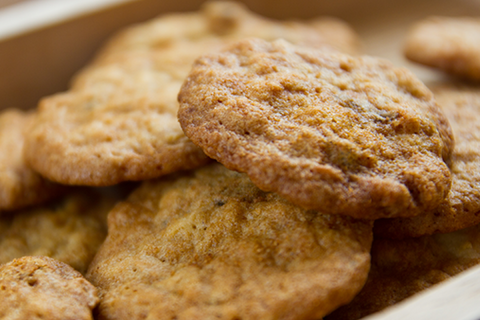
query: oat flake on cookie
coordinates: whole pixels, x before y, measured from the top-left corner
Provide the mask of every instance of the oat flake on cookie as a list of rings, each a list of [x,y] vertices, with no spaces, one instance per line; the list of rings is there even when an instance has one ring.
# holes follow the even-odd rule
[[[384,217],[413,216],[433,209],[439,205],[450,189],[451,177],[447,166],[453,149],[453,137],[448,122],[436,103],[430,90],[406,69],[393,67],[389,62],[371,57],[355,57],[327,50],[299,47],[280,40],[270,43],[256,38],[237,42],[224,51],[206,55],[198,59],[179,93],[179,121],[186,135],[208,155],[231,169],[246,172],[255,184],[264,190],[277,192],[298,205],[332,214],[344,214],[359,218],[374,219]]]

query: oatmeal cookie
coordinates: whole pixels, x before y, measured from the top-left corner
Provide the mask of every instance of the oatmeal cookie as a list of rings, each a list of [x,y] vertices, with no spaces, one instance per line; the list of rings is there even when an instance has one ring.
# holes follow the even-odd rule
[[[6,320],[30,320],[34,319],[65,320],[93,320],[92,311],[98,302],[97,290],[79,273],[66,264],[47,257],[24,257],[0,266],[0,299],[1,303],[0,318]]]
[[[80,272],[84,273],[107,234],[106,215],[115,203],[115,199],[106,195],[101,195],[93,192],[79,191],[76,193],[68,195],[62,199],[34,208],[19,211],[0,217],[0,263],[6,263],[14,259],[24,256],[48,256],[68,264]]]
[[[45,98],[40,102],[38,115],[27,137],[25,154],[31,166],[50,179],[64,184],[102,186],[113,185],[126,180],[143,180],[163,175],[172,172],[204,165],[208,160],[201,150],[185,137],[176,118],[177,105],[175,97],[180,85],[167,74],[155,71],[157,60],[152,52],[139,55],[125,55],[115,63],[101,68],[93,73],[84,89],[59,94]]]
[[[205,164],[209,160],[199,148],[186,138],[177,120],[178,103],[176,96],[196,57],[206,52],[222,47],[230,41],[249,35],[270,38],[283,37],[295,42],[307,45],[324,46],[352,51],[356,37],[342,22],[318,19],[309,23],[273,21],[257,16],[235,3],[209,3],[201,12],[166,15],[152,21],[129,28],[110,41],[94,61],[74,78],[70,91],[48,97],[42,100],[39,106],[39,114],[27,138],[26,157],[33,168],[50,179],[65,184],[99,186],[111,185],[128,180],[142,180],[161,176],[176,171],[194,168]]]
[[[179,43],[200,43],[217,39],[223,43],[231,41],[237,41],[247,37],[257,37],[269,41],[281,39],[297,44],[318,47],[327,47],[351,54],[359,53],[361,46],[359,36],[348,24],[334,17],[317,17],[313,19],[300,21],[290,20],[275,20],[264,17],[251,12],[241,3],[232,1],[208,1],[202,5],[200,12],[182,13],[175,13],[161,16],[150,21],[133,26],[122,31],[108,42],[95,59],[98,63],[105,58],[120,52],[144,50],[162,50],[169,49]],[[210,49],[214,50],[218,44]]]
[[[368,272],[372,222],[335,215],[325,215],[297,207],[274,193],[263,192],[254,185],[245,174],[230,171],[217,163],[191,173],[145,182],[126,201],[119,204],[110,212],[108,219],[109,235],[90,266],[86,276],[100,291],[99,316],[108,319],[143,319],[146,314],[155,319],[316,319],[351,300],[364,283]]]
[[[445,201],[434,211],[411,218],[381,219],[375,223],[375,232],[378,236],[395,238],[412,237],[437,233],[446,233],[461,229],[480,223],[480,124],[478,120],[480,116],[480,89],[472,87],[448,85],[438,85],[432,89],[438,102],[450,122],[455,138],[456,143],[452,158],[451,170],[452,176],[452,187]]]
[[[277,192],[298,205],[331,214],[344,214],[359,218],[375,219],[383,217],[396,217],[411,216],[436,208],[446,196],[450,188],[450,172],[444,161],[448,162],[453,148],[453,137],[447,121],[427,88],[406,69],[396,68],[386,61],[370,57],[354,57],[344,54],[295,46],[283,41],[267,42],[257,39],[241,41],[222,52],[206,55],[198,59],[179,93],[179,121],[186,135],[209,155],[231,169],[247,173],[254,183],[263,190]]]
[[[7,109],[0,112],[0,213],[5,210],[15,210],[46,201],[60,195],[66,189],[43,178],[27,166],[23,153],[25,136],[25,132],[35,114],[13,109]]]
[[[405,54],[408,59],[429,66],[437,68],[455,75],[478,81],[480,80],[480,19],[471,17],[431,17],[414,25],[407,36],[405,47]]]
[[[349,320],[360,319],[367,315],[381,310],[434,285],[480,263],[480,224],[472,227],[451,233],[411,238],[400,240],[375,238],[372,247],[372,265],[367,282],[361,292],[347,305],[340,308],[324,319],[329,320]]]

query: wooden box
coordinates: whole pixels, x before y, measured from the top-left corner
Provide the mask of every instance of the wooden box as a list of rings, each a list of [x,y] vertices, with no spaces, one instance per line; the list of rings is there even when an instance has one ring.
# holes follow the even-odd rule
[[[86,0],[52,1],[44,0],[26,1],[4,0],[0,5],[0,107],[34,108],[41,97],[64,90],[68,87],[69,80],[76,71],[88,62],[105,39],[124,26],[149,19],[166,12],[198,10],[203,0]],[[457,16],[461,15],[480,16],[480,1],[476,0],[364,0],[360,1],[346,0],[329,1],[325,0],[243,0],[252,11],[273,18],[309,18],[321,15],[331,15],[344,19],[358,32],[362,40],[364,53],[388,58],[398,65],[406,66],[415,72],[424,81],[436,80],[442,77],[441,73],[407,62],[403,56],[402,47],[404,37],[411,23],[428,16],[435,15]],[[395,307],[370,317],[372,319],[480,319],[480,268],[474,268],[419,295],[413,297]]]

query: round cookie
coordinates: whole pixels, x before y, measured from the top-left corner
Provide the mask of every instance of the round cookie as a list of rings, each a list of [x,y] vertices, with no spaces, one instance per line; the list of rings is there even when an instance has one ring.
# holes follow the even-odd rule
[[[376,221],[374,231],[377,236],[394,238],[415,237],[431,234],[452,232],[461,229],[480,223],[480,125],[478,120],[480,116],[480,89],[472,87],[445,85],[440,85],[432,89],[439,104],[450,122],[455,138],[456,143],[451,162],[452,186],[446,199],[436,210],[411,218],[383,219]]]
[[[37,173],[27,166],[23,153],[24,147],[25,133],[35,114],[15,109],[5,109],[0,114],[0,212],[7,210],[14,210],[40,203],[53,198],[61,194],[66,188],[62,186],[55,184],[43,178]]]
[[[347,305],[340,308],[324,319],[327,320],[350,320],[359,319],[390,306],[457,274],[471,267],[480,263],[480,224],[469,228],[450,233],[398,240],[375,238],[372,245],[372,264],[368,279],[361,292]]]
[[[37,319],[62,320],[93,320],[92,311],[98,302],[97,290],[79,273],[66,264],[47,257],[24,257],[0,266],[0,299],[1,303],[0,314],[0,319],[23,320]]]
[[[255,184],[264,190],[277,192],[297,205],[331,214],[344,214],[359,218],[375,219],[383,217],[411,216],[436,208],[446,196],[450,187],[450,172],[444,161],[449,161],[453,146],[453,139],[449,125],[436,103],[431,92],[407,70],[393,67],[389,62],[370,57],[354,57],[338,53],[295,46],[282,41],[270,43],[257,39],[248,39],[240,42],[221,52],[204,56],[198,59],[178,96],[180,107],[178,115],[181,126],[188,137],[203,149],[205,153],[231,169],[246,172]]]
[[[174,81],[168,73],[161,71],[162,59],[151,52],[137,54],[127,54],[117,57],[116,61],[91,71],[82,87],[45,98],[40,101],[38,114],[27,137],[25,155],[30,165],[39,172],[50,179],[64,184],[102,186],[113,185],[123,181],[142,180],[156,177],[173,172],[205,165],[209,161],[200,148],[194,145],[183,133],[176,118],[177,106],[175,98],[180,86],[180,80]]]
[[[411,29],[407,37],[405,44],[405,54],[408,59],[422,64],[440,69],[449,73],[476,81],[480,81],[480,19],[475,17],[431,17],[415,24]]]
[[[107,235],[106,216],[115,203],[115,198],[84,190],[66,196],[62,199],[37,207],[14,212],[12,214],[0,216],[0,263],[6,263],[14,259],[24,256],[48,256],[68,264],[81,273],[85,273],[89,264]]]
[[[340,21],[318,19],[309,23],[279,21],[271,20],[252,14],[238,4],[217,2],[206,5],[200,12],[167,15],[127,29],[110,41],[101,51],[96,59],[73,79],[71,89],[67,92],[44,98],[39,104],[39,113],[27,138],[26,156],[30,165],[44,176],[54,181],[65,184],[99,186],[111,185],[128,180],[141,180],[153,178],[177,171],[203,166],[209,160],[199,148],[186,138],[177,120],[178,103],[175,98],[196,57],[204,53],[222,47],[228,42],[251,35],[269,38],[285,37],[297,43],[331,47],[352,51],[357,47],[356,35]]]
[[[99,307],[99,317],[109,319],[143,319],[146,313],[153,319],[316,319],[351,300],[364,284],[369,267],[372,222],[354,219],[349,217],[324,215],[314,211],[308,211],[294,205],[274,193],[263,192],[254,185],[245,174],[230,171],[217,163],[186,175],[145,182],[124,202],[120,203],[110,212],[108,220],[109,235],[90,266],[86,276],[100,291],[102,298]]]

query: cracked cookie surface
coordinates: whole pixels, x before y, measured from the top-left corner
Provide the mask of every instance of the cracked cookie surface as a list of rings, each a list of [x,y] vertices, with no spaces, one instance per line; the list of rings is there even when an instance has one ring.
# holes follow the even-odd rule
[[[270,39],[282,37],[298,43],[320,46],[330,46],[339,50],[355,51],[357,37],[342,21],[318,19],[309,22],[277,21],[264,18],[249,12],[239,4],[218,2],[206,5],[200,12],[166,15],[145,23],[131,27],[117,35],[103,48],[94,61],[76,76],[69,91],[42,99],[39,108],[39,113],[27,138],[26,153],[29,164],[43,175],[54,181],[65,184],[99,186],[111,185],[128,180],[141,180],[153,178],[177,171],[195,168],[205,164],[208,160],[201,150],[186,138],[177,120],[178,103],[176,96],[196,57],[206,52],[217,49],[234,40],[253,35]]]
[[[106,215],[115,203],[115,199],[107,196],[83,190],[67,195],[62,198],[37,207],[17,211],[0,217],[0,263],[6,263],[14,259],[24,256],[47,256],[68,264],[81,273],[85,273],[88,266],[107,234]]]
[[[86,277],[99,289],[102,299],[98,310],[101,317],[120,319],[143,319],[145,314],[154,319],[315,319],[348,302],[362,286],[368,272],[372,222],[354,219],[349,217],[325,215],[297,207],[274,193],[263,192],[255,186],[245,174],[229,171],[218,163],[189,173],[143,183],[126,201],[119,204],[110,212],[108,220],[109,235],[90,267]]]
[[[34,257],[26,256],[0,266],[0,299],[2,306],[0,310],[0,318],[7,320],[28,320],[35,319],[68,320],[93,320],[92,311],[98,302],[97,290],[79,273],[66,264],[47,257]]]
[[[434,86],[432,89],[439,104],[449,120],[454,134],[456,143],[451,162],[452,186],[447,197],[437,209],[431,212],[410,218],[384,219],[376,221],[374,230],[378,236],[396,238],[415,237],[437,233],[446,233],[465,228],[480,223],[480,125],[478,121],[480,114],[480,92],[477,88],[459,85],[445,85]]]
[[[433,94],[412,74],[405,69],[394,67],[386,61],[370,57],[354,57],[334,52],[298,47],[284,41],[266,42],[256,38],[240,42],[221,52],[204,56],[197,61],[179,93],[179,120],[186,135],[209,155],[231,169],[247,173],[254,183],[264,190],[277,192],[298,205],[332,214],[344,214],[359,218],[374,219],[384,217],[412,216],[436,208],[446,196],[450,188],[450,172],[444,161],[449,161],[453,147],[453,137],[448,122],[433,98]]]

